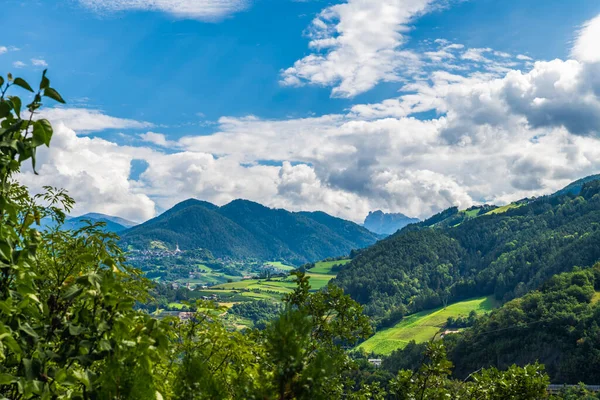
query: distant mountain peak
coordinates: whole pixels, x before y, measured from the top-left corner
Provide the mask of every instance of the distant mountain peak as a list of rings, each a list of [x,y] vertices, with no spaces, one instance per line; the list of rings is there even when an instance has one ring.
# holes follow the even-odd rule
[[[380,210],[370,211],[363,225],[372,232],[385,235],[390,235],[410,224],[420,222],[420,219],[409,217],[401,213],[385,213]]]
[[[138,224],[129,220],[119,217],[104,214],[100,213],[88,213],[74,218],[81,220],[85,219],[98,220],[103,220],[110,221],[128,228],[138,225]]]

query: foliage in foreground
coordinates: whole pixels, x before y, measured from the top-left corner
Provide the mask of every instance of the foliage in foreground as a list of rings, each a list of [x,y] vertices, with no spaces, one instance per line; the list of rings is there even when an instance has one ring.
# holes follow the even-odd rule
[[[357,385],[347,376],[355,366],[343,348],[371,335],[371,327],[360,306],[335,286],[311,294],[308,278],[302,273],[297,273],[297,289],[285,298],[285,309],[263,331],[233,332],[226,329],[221,319],[222,310],[212,303],[198,302],[195,311],[188,320],[170,318],[159,320],[133,307],[146,299],[150,283],[136,270],[128,267],[114,235],[102,232],[101,225],[90,225],[75,231],[51,230],[41,233],[34,227],[48,216],[61,225],[74,202],[64,191],[47,188],[45,193],[33,197],[13,180],[24,162],[31,159],[34,168],[37,147],[50,144],[53,129],[47,120],[33,118],[45,98],[64,101],[51,86],[44,72],[39,89],[28,107],[29,117],[22,119],[20,98],[4,96],[10,87],[17,86],[34,91],[23,79],[9,77],[6,83],[0,78],[2,93],[0,100],[0,264],[0,396],[10,399],[313,399],[409,399],[462,398],[495,399],[503,398],[536,399],[544,397],[547,378],[539,366],[511,367],[506,373],[491,369],[474,374],[467,383],[449,378],[451,368],[442,346],[433,343],[428,349],[427,358],[416,373],[402,371],[389,384],[390,389],[387,393],[377,385]]]

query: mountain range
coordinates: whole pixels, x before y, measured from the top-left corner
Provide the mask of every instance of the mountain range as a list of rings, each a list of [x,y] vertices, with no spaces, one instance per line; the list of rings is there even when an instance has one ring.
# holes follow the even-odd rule
[[[104,230],[108,232],[120,233],[136,225],[136,223],[122,218],[99,213],[88,213],[77,217],[67,216],[65,221],[61,228],[65,230],[77,230],[87,225],[88,221],[94,223],[101,222],[105,223]],[[42,229],[50,228],[56,226],[55,222],[48,218],[42,219],[40,224]]]
[[[363,226],[373,232],[384,235],[390,235],[410,224],[420,222],[419,218],[411,218],[401,213],[385,213],[381,210],[377,210],[369,213],[364,222]]]
[[[244,258],[254,258],[264,260],[279,260],[298,265],[303,263],[317,261],[325,258],[346,255],[352,250],[366,247],[372,245],[382,237],[357,224],[320,212],[291,212],[281,209],[271,209],[260,204],[245,200],[235,200],[221,207],[200,200],[190,199],[177,205],[155,218],[121,233],[121,244],[127,248],[143,249],[150,248],[153,243],[159,242],[172,249],[178,246],[183,250],[201,248],[209,250],[217,257]]]

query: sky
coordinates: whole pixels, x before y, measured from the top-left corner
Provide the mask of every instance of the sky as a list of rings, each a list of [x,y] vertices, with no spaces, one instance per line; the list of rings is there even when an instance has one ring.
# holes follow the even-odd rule
[[[191,197],[223,205],[239,197],[292,211],[319,210],[360,223],[372,209],[424,218],[452,206],[463,208],[486,203],[503,204],[526,197],[548,194],[581,177],[600,172],[600,47],[595,44],[600,34],[600,3],[587,0],[329,0],[5,0],[0,56],[2,70],[36,83],[44,69],[68,104],[47,103],[38,117],[50,119],[55,129],[51,147],[40,151],[37,176],[27,167],[17,178],[37,193],[46,185],[66,188],[78,203],[72,213],[100,212],[142,222],[182,201]]]

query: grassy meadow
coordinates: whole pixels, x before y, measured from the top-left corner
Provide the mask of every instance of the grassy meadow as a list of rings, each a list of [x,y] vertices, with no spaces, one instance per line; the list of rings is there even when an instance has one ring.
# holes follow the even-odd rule
[[[388,355],[394,350],[404,348],[412,339],[419,343],[431,340],[437,332],[439,332],[449,317],[467,316],[473,310],[478,313],[483,313],[491,311],[495,307],[495,303],[491,296],[472,299],[455,303],[444,308],[423,311],[406,317],[403,320],[393,327],[382,330],[378,332],[372,337],[358,346],[359,349],[362,349],[369,353],[373,352],[377,354]]]

